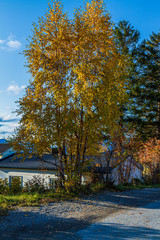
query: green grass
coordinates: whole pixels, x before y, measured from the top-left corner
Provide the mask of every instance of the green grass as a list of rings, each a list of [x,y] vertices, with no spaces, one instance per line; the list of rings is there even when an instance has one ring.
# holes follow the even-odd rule
[[[113,187],[113,190],[117,191],[121,191],[130,190],[137,189],[152,188],[160,188],[160,184],[151,185],[141,184],[135,185],[131,185],[127,184],[129,185],[118,185]]]
[[[47,192],[49,193],[45,192],[47,193],[31,193],[33,194],[24,193],[13,195],[0,195],[0,207],[4,205],[5,205],[9,207],[20,206],[33,206],[38,205],[42,203],[55,202],[59,200],[68,200],[69,198],[69,196],[68,195],[64,196],[63,194],[58,194],[50,192],[51,193]]]
[[[64,192],[56,193],[51,192],[48,192],[44,193],[35,193],[27,194],[29,193],[24,193],[13,195],[4,195],[0,194],[0,216],[7,214],[7,211],[13,209],[17,207],[26,206],[38,206],[42,204],[47,204],[50,202],[54,202],[68,200],[72,198],[72,195],[64,194]]]
[[[122,185],[114,186],[110,188],[100,183],[95,184],[91,185],[89,189],[84,186],[81,189],[81,191],[78,190],[70,193],[60,189],[55,192],[53,191],[48,191],[44,193],[37,193],[39,192],[33,193],[22,193],[14,195],[8,194],[9,195],[4,195],[0,194],[0,216],[6,215],[8,210],[14,209],[14,208],[22,206],[38,206],[42,204],[47,204],[51,202],[54,202],[68,200],[78,198],[79,196],[93,194],[93,193],[97,193],[104,190],[117,191],[123,191],[135,189],[152,188],[160,188],[160,184],[152,185],[147,185],[141,184],[133,186],[134,185]]]
[[[42,204],[47,204],[51,202],[53,202],[69,200],[77,198],[83,195],[87,195],[99,192],[105,190],[106,188],[103,184],[99,183],[95,183],[97,184],[93,184],[88,188],[85,186],[81,186],[81,190],[77,189],[73,191],[66,191],[63,189],[58,189],[55,191],[50,190],[45,192],[46,193],[37,193],[39,192],[31,193],[22,193],[24,192],[17,194],[0,194],[0,215],[6,214],[7,210],[9,210],[13,209],[17,207],[26,206],[38,206]]]

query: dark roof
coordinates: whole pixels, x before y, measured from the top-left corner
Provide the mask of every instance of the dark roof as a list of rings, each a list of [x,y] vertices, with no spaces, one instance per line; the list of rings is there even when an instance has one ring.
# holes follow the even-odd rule
[[[0,144],[8,142],[4,139],[0,139]]]
[[[138,168],[143,171],[143,166],[133,158],[131,158],[131,162]]]
[[[0,161],[0,168],[8,168],[25,169],[33,169],[40,170],[44,169],[51,170],[55,170],[56,168],[56,158],[55,158],[50,154],[44,154],[43,157],[44,161],[43,161],[39,158],[35,156],[30,157],[32,158],[26,158],[24,161],[23,158],[19,158],[14,154],[12,155],[7,157],[1,160]]]
[[[1,143],[0,146],[0,154],[4,152],[10,148],[10,145],[5,143]]]
[[[106,167],[102,167],[92,166],[94,167],[89,166],[89,168],[88,166],[86,170],[88,170],[90,172],[96,173],[107,174],[107,168]],[[112,169],[110,166],[108,170],[109,170],[109,172],[110,174]]]
[[[113,165],[112,170],[116,168],[122,164],[122,163],[126,161],[130,161],[131,163],[142,171],[143,171],[143,166],[133,158],[131,156],[127,156],[129,157],[124,160],[125,161],[120,162],[114,166]]]
[[[86,156],[86,157],[88,160],[93,159],[92,164],[90,165],[95,166],[97,166],[101,168],[101,169],[97,170],[102,172],[103,167],[104,169],[104,174],[105,172],[105,168],[106,170],[108,166],[106,165],[108,164],[107,161],[108,157],[106,152],[103,152],[97,155],[91,156]],[[143,166],[133,158],[132,158],[129,154],[127,158],[126,156],[126,159],[120,162],[118,159],[118,156],[114,155],[116,156],[112,156],[110,160],[110,164],[111,168],[110,166],[109,171],[110,172],[114,169],[116,168],[124,162],[127,161],[129,161],[135,166],[141,170],[143,170]],[[115,165],[114,163],[115,161]]]

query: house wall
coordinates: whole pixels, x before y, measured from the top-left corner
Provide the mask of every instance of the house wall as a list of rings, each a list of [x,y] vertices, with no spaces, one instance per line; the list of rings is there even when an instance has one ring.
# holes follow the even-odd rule
[[[136,167],[134,170],[132,167],[131,174],[129,180],[130,183],[133,178],[137,178],[141,180],[142,180],[142,171],[138,168]]]
[[[141,180],[142,180],[142,171],[137,167],[133,164],[131,164],[131,169],[130,176],[128,182],[131,182],[133,178],[137,178]],[[116,185],[120,184],[119,180],[119,176],[118,167],[114,169],[113,169],[111,174],[110,177],[111,181],[113,181],[115,185]],[[127,168],[129,163],[126,161],[126,168]]]
[[[4,179],[7,178],[9,182],[9,178],[13,176],[17,176],[22,177],[23,183],[22,181],[22,186],[24,186],[27,181],[32,179],[34,175],[38,177],[39,176],[43,178],[44,178],[45,183],[48,187],[49,186],[50,180],[51,178],[56,180],[57,179],[56,172],[54,171],[48,171],[45,173],[41,172],[43,171],[34,170],[30,170],[16,169],[0,169],[0,178]]]

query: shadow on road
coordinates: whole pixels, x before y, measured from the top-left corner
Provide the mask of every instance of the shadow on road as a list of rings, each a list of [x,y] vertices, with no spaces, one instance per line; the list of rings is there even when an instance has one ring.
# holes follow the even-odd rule
[[[58,239],[65,240],[78,240],[80,239],[76,233],[76,232],[89,226],[91,222],[83,220],[78,220],[74,218],[55,218],[54,216],[50,217],[47,216],[43,214],[36,213],[24,212],[20,217],[20,215],[11,213],[13,221],[11,223],[11,219],[10,215],[7,221],[7,216],[6,218],[3,225],[3,221],[1,222],[0,231],[0,240],[60,240]]]
[[[150,239],[159,240],[160,238],[160,230],[150,229],[152,228],[140,227],[132,227],[121,224],[113,224],[97,223],[99,224],[90,225],[92,226],[88,228],[79,232],[79,237],[80,235],[81,239],[90,240],[102,240],[116,239],[120,240],[131,239],[135,240],[136,239]]]
[[[83,198],[82,201],[77,201],[81,204],[90,205],[91,208],[90,215],[85,217],[84,220],[80,220],[77,218],[60,218],[55,216],[54,214],[45,212],[42,215],[41,211],[36,212],[27,210],[25,211],[11,211],[9,216],[4,217],[0,223],[0,240],[73,240],[80,240],[81,236],[76,233],[85,228],[84,233],[89,227],[95,226],[91,235],[86,238],[87,240],[92,239],[99,240],[104,238],[98,238],[98,231],[102,230],[107,238],[104,239],[114,239],[109,237],[114,233],[114,235],[119,234],[118,240],[130,238],[126,236],[131,236],[130,239],[135,239],[135,237],[142,239],[160,239],[160,231],[157,230],[139,227],[138,228],[125,226],[120,224],[104,224],[100,223],[89,226],[93,223],[100,219],[107,217],[110,213],[114,213],[118,210],[123,209],[124,206],[128,208],[133,207],[139,208],[138,207],[146,205],[146,208],[150,208],[150,203],[156,200],[160,200],[160,189],[144,189],[140,190],[136,190],[117,193],[115,192],[104,192],[96,195]],[[103,208],[103,213],[94,215],[94,206],[98,206],[97,205]],[[159,209],[159,203],[154,204],[154,209]],[[74,200],[72,204],[77,203]],[[123,235],[125,231],[125,236]]]
[[[142,189],[120,192],[107,192],[107,191],[102,194],[97,194],[97,195],[86,198],[88,201],[89,202],[85,201],[81,203],[83,204],[96,205],[96,203],[92,203],[91,201],[97,201],[97,203],[100,203],[99,206],[104,207],[112,207],[110,204],[116,204],[127,207],[138,207],[146,205],[149,207],[148,203],[149,203],[156,200],[160,200],[160,188],[151,188],[153,189],[147,188],[149,189]],[[106,205],[107,203],[108,203],[108,205]]]

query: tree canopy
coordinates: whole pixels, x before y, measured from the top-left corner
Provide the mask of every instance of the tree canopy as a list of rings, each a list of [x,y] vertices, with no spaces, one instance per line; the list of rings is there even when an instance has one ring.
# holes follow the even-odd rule
[[[52,147],[57,147],[59,159],[59,173],[63,181],[66,173],[71,179],[76,177],[78,182],[81,182],[82,173],[87,163],[84,155],[91,154],[95,154],[98,149],[98,144],[101,139],[103,134],[114,131],[121,113],[120,107],[126,99],[126,90],[128,87],[128,75],[129,67],[127,59],[123,52],[120,52],[115,40],[115,36],[112,23],[111,18],[102,1],[93,0],[82,8],[76,10],[72,21],[64,12],[60,1],[57,0],[50,3],[47,11],[44,17],[39,18],[38,23],[33,25],[33,33],[24,52],[27,62],[27,68],[31,75],[31,80],[27,88],[24,97],[18,101],[19,105],[17,112],[21,117],[20,125],[16,130],[12,140],[13,147],[22,155],[26,156],[35,154],[41,156],[46,150],[50,152]]]
[[[141,134],[147,137],[156,137],[160,140],[160,33],[152,33],[149,40],[144,40],[139,47],[138,52],[139,50],[139,55],[138,59],[140,72],[139,77],[139,88],[137,88],[137,102],[138,108],[134,110],[139,121],[139,130]]]

